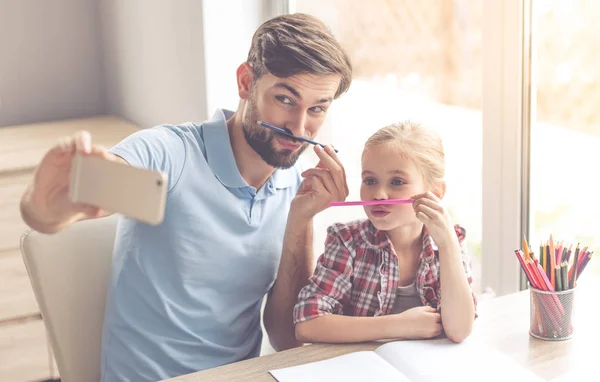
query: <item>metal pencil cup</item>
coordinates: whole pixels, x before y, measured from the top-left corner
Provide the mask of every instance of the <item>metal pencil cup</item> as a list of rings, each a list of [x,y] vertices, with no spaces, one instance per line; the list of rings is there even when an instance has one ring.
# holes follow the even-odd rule
[[[573,334],[572,318],[574,305],[574,296],[575,288],[557,292],[543,291],[530,286],[530,335],[536,338],[544,340],[565,340],[571,338]]]

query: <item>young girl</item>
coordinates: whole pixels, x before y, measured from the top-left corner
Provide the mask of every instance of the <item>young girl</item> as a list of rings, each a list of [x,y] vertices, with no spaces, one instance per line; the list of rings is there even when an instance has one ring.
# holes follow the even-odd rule
[[[412,199],[412,204],[364,206],[368,220],[332,225],[328,230],[324,254],[320,256],[314,273],[308,285],[301,290],[294,314],[297,338],[304,342],[357,342],[387,339],[422,339],[435,337],[444,332],[451,341],[460,342],[470,334],[475,316],[476,299],[471,290],[470,264],[461,246],[465,233],[464,228],[453,226],[448,213],[441,203],[446,187],[444,180],[444,153],[440,137],[433,131],[411,122],[390,125],[381,129],[368,139],[363,150],[361,200]]]

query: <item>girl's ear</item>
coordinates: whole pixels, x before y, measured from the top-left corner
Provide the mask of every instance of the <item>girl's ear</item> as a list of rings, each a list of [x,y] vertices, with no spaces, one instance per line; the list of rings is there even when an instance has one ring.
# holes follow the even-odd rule
[[[439,199],[443,199],[444,196],[446,192],[446,182],[441,180],[435,188],[433,192]]]

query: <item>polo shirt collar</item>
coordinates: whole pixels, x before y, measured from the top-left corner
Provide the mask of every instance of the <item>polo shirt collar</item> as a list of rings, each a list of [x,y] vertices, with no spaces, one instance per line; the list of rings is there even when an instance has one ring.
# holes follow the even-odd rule
[[[228,187],[235,188],[249,187],[239,172],[232,149],[226,121],[233,115],[233,111],[218,109],[210,120],[203,123],[203,134],[204,142],[207,154],[207,161],[214,174],[222,184]]]

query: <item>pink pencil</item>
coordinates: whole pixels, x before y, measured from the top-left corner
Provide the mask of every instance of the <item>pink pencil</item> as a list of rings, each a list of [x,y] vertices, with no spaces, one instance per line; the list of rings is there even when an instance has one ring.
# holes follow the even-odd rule
[[[332,207],[335,206],[348,206],[371,205],[380,205],[403,204],[411,204],[414,202],[410,199],[390,199],[386,200],[380,200],[358,201],[354,201],[332,202],[328,205]]]

